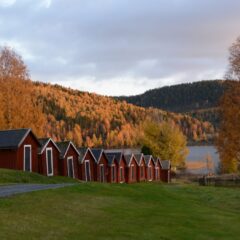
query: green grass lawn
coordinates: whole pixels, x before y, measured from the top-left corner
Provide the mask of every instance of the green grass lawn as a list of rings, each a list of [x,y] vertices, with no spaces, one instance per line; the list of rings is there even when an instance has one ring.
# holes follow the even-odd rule
[[[17,183],[40,183],[47,184],[62,183],[66,183],[77,182],[77,181],[71,178],[63,177],[59,176],[49,177],[45,176],[35,173],[31,173],[20,171],[5,169],[0,169],[0,185],[12,184]]]
[[[236,189],[190,186],[192,185],[165,185],[154,183],[148,183],[128,185],[100,184],[92,183],[90,184],[80,184],[66,188],[29,193],[8,198],[0,199],[0,239],[69,239],[84,239],[88,240],[95,239],[109,240],[118,239],[166,239],[203,240],[212,239],[240,239],[240,190]]]

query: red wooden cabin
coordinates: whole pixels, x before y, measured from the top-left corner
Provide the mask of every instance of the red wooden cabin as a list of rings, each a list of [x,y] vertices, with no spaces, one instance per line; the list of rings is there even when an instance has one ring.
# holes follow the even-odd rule
[[[50,138],[41,138],[43,139],[38,139],[39,142],[41,146],[40,146],[38,154],[39,173],[40,173],[47,176],[55,176],[60,175],[59,172],[59,166],[60,150],[54,141]]]
[[[11,169],[27,171],[32,172],[38,172],[38,159],[37,155],[38,151],[38,147],[40,147],[38,140],[31,130],[32,129],[16,129],[14,130],[8,130],[0,131],[0,168],[4,168]]]
[[[78,148],[79,156],[79,164],[80,162],[79,169],[79,173],[80,179],[87,182],[91,181],[95,181],[96,178],[95,173],[95,172],[97,161],[94,156],[90,148]]]
[[[108,159],[103,149],[91,149],[92,154],[93,154],[96,161],[95,168],[95,173],[94,171],[95,179],[96,181],[101,182],[107,182],[108,174]]]
[[[144,159],[144,155],[142,154],[136,154],[134,155],[136,159],[138,164],[137,167],[137,180],[138,182],[145,181],[146,179],[146,164]]]
[[[161,163],[159,158],[156,158],[154,159],[155,163],[155,169],[154,180],[156,181],[160,181],[161,179],[160,175],[161,177]]]
[[[153,155],[145,155],[144,158],[146,166],[145,170],[146,169],[145,173],[146,171],[146,180],[148,181],[152,181],[154,180],[155,166],[154,160],[152,156]]]
[[[126,182],[126,175],[127,165],[126,160],[124,156],[121,152],[113,152],[109,153],[106,153],[106,155],[110,157],[111,156],[115,156],[117,163],[117,181],[118,183],[122,183]]]
[[[70,141],[66,141],[64,142],[57,142],[56,144],[60,151],[59,170],[59,171],[62,176],[66,176],[74,178],[79,178],[78,169],[78,160],[79,154],[74,144]]]
[[[137,182],[137,161],[133,154],[129,155],[124,155],[125,158],[127,163],[126,180],[127,183],[132,183]]]
[[[171,183],[171,164],[169,160],[161,160],[161,174],[160,172],[161,181],[169,183],[170,181]]]
[[[117,174],[118,166],[117,161],[115,155],[107,155],[108,163],[108,182],[111,183],[117,183],[118,181]]]

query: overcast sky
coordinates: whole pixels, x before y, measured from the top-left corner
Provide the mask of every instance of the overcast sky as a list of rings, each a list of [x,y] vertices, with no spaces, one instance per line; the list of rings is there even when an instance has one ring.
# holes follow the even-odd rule
[[[55,83],[81,90],[108,95],[128,95],[141,93],[149,89],[162,86],[208,79],[222,78],[227,67],[228,48],[240,33],[240,0],[66,0],[0,0],[0,46],[6,45],[14,48],[23,58],[29,69],[33,80]]]

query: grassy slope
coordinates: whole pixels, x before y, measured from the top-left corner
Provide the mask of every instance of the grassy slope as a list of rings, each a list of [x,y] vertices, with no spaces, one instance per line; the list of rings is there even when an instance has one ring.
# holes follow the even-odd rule
[[[94,183],[90,184],[80,184],[76,186],[61,189],[44,191],[21,195],[10,198],[0,199],[0,239],[89,239],[102,239],[106,240],[119,239],[185,239],[201,239],[205,240],[210,239],[239,239],[240,229],[240,204],[239,206],[240,194],[239,189],[234,189],[173,185],[149,184],[119,185],[101,184]]]
[[[0,184],[17,183],[45,183],[43,184],[56,183],[75,182],[77,181],[75,180],[70,178],[57,176],[53,177],[49,177],[34,173],[30,173],[21,171],[10,170],[6,169],[0,169]]]

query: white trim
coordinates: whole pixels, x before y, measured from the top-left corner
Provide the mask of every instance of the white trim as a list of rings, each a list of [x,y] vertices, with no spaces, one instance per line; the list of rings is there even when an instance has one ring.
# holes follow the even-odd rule
[[[152,181],[153,178],[152,173],[152,166],[149,166],[148,169],[148,177],[149,177],[148,181]],[[151,179],[150,176],[150,172],[151,174]]]
[[[133,178],[133,172],[134,164],[131,164],[130,168],[131,170],[131,180],[135,180]],[[134,175],[135,177],[135,174]]]
[[[66,155],[70,146],[71,144],[77,153],[79,157],[79,155],[80,155],[77,149],[74,144],[70,141],[66,150],[63,157],[64,159]]]
[[[41,155],[49,143],[51,141],[55,147],[56,147],[59,152],[62,152],[60,150],[54,141],[50,138],[49,139],[46,143],[42,148],[42,151],[40,153]]]
[[[69,174],[69,160],[72,160],[72,168],[73,174],[73,178],[75,178],[74,167],[74,165],[73,156],[69,156],[68,158],[67,156],[67,169],[68,177],[70,177]]]
[[[105,182],[105,171],[104,164],[99,164],[100,180],[100,182]],[[102,174],[101,169],[102,166],[103,168],[103,181],[101,181]]]
[[[25,148],[29,147],[30,149],[30,172],[32,172],[32,146],[30,145],[24,145],[24,154],[23,152],[24,158],[24,164],[23,162],[24,166],[23,164],[23,170],[26,171],[25,166]]]
[[[96,158],[95,158],[93,153],[92,152],[90,148],[87,148],[85,152],[83,157],[82,158],[81,160],[80,158],[80,163],[83,163],[88,151],[89,151],[95,161],[96,162],[97,162]],[[80,154],[78,150],[79,155],[80,157]]]
[[[120,181],[118,182],[123,183],[125,180],[124,173],[124,169],[121,165],[119,168]],[[122,179],[121,176],[121,169],[122,171]]]
[[[53,159],[53,152],[52,147],[48,147],[47,149],[46,147],[46,162],[47,172],[47,176],[53,176],[54,174]],[[49,173],[48,158],[48,151],[52,152],[51,153],[51,159],[52,171],[53,172]]]
[[[86,162],[90,163],[89,164],[89,176],[90,180],[88,181],[91,181],[91,169],[90,160],[86,160],[84,161],[85,169],[85,180],[87,183],[88,179],[87,181],[86,167]]]

